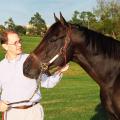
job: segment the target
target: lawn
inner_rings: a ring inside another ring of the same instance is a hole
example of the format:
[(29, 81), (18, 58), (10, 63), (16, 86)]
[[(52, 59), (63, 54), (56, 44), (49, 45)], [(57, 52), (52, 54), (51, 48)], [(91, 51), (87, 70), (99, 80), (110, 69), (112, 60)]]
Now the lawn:
[[(85, 71), (76, 64), (71, 62), (70, 61), (70, 66), (69, 70), (65, 72), (63, 77), (59, 84), (55, 87), (51, 89), (49, 89), (41, 88), (42, 98), (43, 99), (39, 102), (43, 105), (45, 113), (45, 120), (106, 120), (106, 117), (105, 112), (101, 106), (100, 104), (99, 93), (99, 88), (97, 84), (87, 75)], [(41, 38), (37, 37), (33, 37), (23, 36), (22, 35), (24, 52), (29, 53), (36, 47), (39, 42)], [(3, 52), (4, 52), (0, 46), (0, 59), (4, 58), (3, 57)]]

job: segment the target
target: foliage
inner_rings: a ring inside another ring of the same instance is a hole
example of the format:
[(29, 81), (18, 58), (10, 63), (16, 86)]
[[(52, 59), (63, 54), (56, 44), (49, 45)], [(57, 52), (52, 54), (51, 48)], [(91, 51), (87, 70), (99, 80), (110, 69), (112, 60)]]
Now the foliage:
[(119, 26), (120, 20), (120, 1), (114, 0), (97, 0), (97, 4), (96, 8), (93, 9), (93, 12), (86, 11), (80, 12), (76, 10), (76, 12), (75, 10), (73, 16), (70, 21), (72, 23), (74, 23), (85, 26), (89, 28), (102, 33), (113, 37), (117, 39), (120, 39), (120, 24)]
[(38, 12), (36, 12), (32, 18), (31, 16), (31, 21), (30, 19), (29, 24), (33, 25), (33, 28), (30, 29), (33, 33), (37, 35), (41, 35), (41, 36), (45, 33), (47, 29), (46, 24), (44, 20)]
[(0, 33), (4, 32), (5, 31), (5, 27), (2, 25), (0, 25)]
[(117, 36), (119, 35), (120, 31), (119, 27), (120, 19), (120, 2), (115, 0), (109, 0), (111, 1), (103, 0), (97, 0), (98, 5), (94, 11), (94, 12), (99, 19), (99, 22), (103, 24), (103, 26), (101, 26), (101, 32), (105, 34), (108, 34), (116, 38), (118, 38)]
[(26, 28), (20, 25), (16, 25), (15, 27), (15, 31), (19, 34), (21, 35), (25, 35), (26, 33)]
[(5, 24), (6, 29), (9, 30), (13, 30), (14, 32), (15, 28), (15, 24), (11, 16), (7, 21), (4, 22)]
[(91, 27), (92, 25), (92, 23), (96, 23), (96, 19), (94, 14), (92, 12), (88, 11), (78, 12), (80, 11), (74, 11), (74, 13), (72, 19), (69, 21), (74, 24), (74, 23), (85, 26), (89, 28), (93, 28)]
[(77, 24), (82, 25), (82, 22), (79, 17), (80, 11), (79, 13), (76, 9), (76, 12), (75, 10), (72, 18), (69, 22), (74, 23), (72, 24)]
[(26, 35), (24, 34), (30, 35), (34, 35), (34, 36), (38, 35), (43, 36), (45, 33), (47, 29), (47, 27), (45, 21), (37, 11), (32, 18), (31, 16), (31, 18), (28, 25), (29, 25), (29, 27), (25, 26), (27, 27), (20, 25), (16, 25), (11, 16), (8, 20), (4, 22), (4, 26), (2, 25), (0, 25), (0, 32), (3, 32), (5, 30), (11, 30), (15, 31), (21, 35)]

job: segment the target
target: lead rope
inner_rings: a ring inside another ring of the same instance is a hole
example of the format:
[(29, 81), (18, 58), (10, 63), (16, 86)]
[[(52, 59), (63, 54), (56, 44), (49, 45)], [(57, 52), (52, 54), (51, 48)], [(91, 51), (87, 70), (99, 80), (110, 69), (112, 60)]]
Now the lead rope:
[(40, 82), (42, 77), (42, 73), (44, 72), (41, 71), (39, 76), (37, 80), (37, 85), (36, 89), (33, 94), (29, 99), (29, 101), (32, 99), (35, 94), (36, 92), (37, 94), (37, 92), (40, 87)]
[(4, 120), (4, 112), (2, 112), (2, 120)]

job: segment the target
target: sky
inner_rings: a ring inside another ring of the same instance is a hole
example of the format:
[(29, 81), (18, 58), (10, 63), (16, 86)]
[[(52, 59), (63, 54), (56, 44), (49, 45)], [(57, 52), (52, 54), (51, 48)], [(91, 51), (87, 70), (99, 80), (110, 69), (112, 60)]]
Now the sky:
[(74, 11), (76, 10), (80, 12), (85, 11), (92, 11), (96, 6), (96, 0), (0, 0), (0, 24), (3, 24), (4, 26), (4, 22), (8, 20), (11, 16), (16, 25), (27, 25), (31, 18), (32, 17), (33, 17), (36, 12), (40, 12), (39, 13), (45, 21), (47, 25), (50, 25), (54, 23), (54, 16), (53, 14), (54, 12), (59, 19), (59, 13), (62, 12), (62, 14), (66, 20), (70, 20), (73, 15)]

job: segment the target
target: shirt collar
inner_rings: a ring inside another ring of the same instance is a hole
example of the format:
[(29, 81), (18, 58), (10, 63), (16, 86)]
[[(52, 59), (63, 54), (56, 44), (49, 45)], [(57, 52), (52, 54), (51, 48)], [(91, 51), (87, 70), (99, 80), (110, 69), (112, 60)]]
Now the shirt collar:
[(17, 55), (17, 57), (15, 59), (11, 60), (7, 59), (7, 56), (5, 54), (5, 60), (10, 63), (14, 63), (20, 61), (20, 60), (22, 56), (22, 54), (21, 54)]

